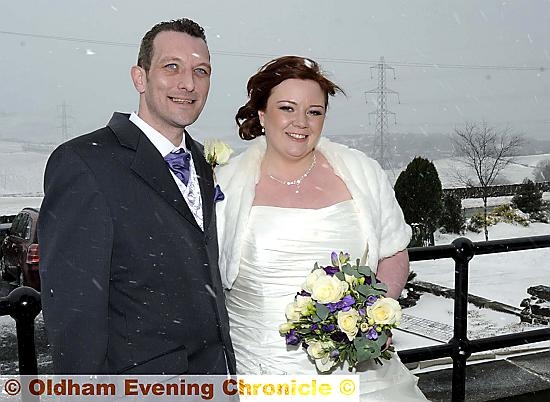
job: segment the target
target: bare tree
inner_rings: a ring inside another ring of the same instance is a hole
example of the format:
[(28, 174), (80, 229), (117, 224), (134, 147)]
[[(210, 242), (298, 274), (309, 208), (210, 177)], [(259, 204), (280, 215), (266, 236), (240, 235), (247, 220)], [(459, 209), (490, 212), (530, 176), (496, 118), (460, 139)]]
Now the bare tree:
[(454, 156), (460, 160), (466, 167), (468, 172), (473, 172), (475, 176), (474, 180), (468, 173), (457, 172), (457, 179), (466, 187), (479, 187), (481, 191), (481, 197), (483, 201), (484, 213), (484, 226), (485, 240), (488, 240), (487, 217), (487, 200), (490, 195), (490, 188), (495, 182), (504, 168), (513, 161), (524, 141), (522, 137), (513, 133), (510, 128), (500, 129), (490, 126), (485, 122), (478, 123), (474, 122), (467, 122), (463, 127), (455, 129), (452, 138)]

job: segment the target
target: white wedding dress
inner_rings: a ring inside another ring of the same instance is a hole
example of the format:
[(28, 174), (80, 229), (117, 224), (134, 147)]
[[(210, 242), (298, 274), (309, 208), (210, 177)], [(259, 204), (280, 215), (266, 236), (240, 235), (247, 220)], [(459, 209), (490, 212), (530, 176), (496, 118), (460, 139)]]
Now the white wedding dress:
[[(231, 336), (236, 355), (238, 374), (298, 374), (311, 375), (318, 374), (314, 365), (300, 346), (287, 346), (277, 330), (285, 320), (285, 308), (293, 299), (316, 261), (322, 266), (329, 265), (331, 251), (349, 252), (353, 260), (362, 257), (367, 243), (353, 199), (320, 209), (300, 209), (263, 206), (253, 206), (249, 215), (248, 225), (242, 246), (241, 260), (238, 276), (232, 288), (225, 296), (230, 320)], [(362, 401), (405, 401), (426, 400), (416, 385), (417, 379), (395, 356), (381, 366), (371, 362), (361, 374), (360, 392)], [(351, 374), (348, 370), (338, 369), (335, 374)]]

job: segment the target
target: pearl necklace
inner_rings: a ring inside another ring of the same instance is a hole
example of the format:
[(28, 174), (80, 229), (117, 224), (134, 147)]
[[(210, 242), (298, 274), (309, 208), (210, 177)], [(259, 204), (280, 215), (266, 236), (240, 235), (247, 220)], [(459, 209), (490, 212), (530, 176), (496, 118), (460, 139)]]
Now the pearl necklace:
[(311, 164), (305, 172), (298, 178), (294, 180), (289, 181), (285, 181), (275, 177), (269, 173), (268, 177), (277, 182), (284, 185), (290, 186), (295, 185), (296, 187), (295, 193), (297, 194), (299, 193), (301, 184), (305, 178), (309, 175), (315, 166), (316, 164), (316, 155), (317, 154), (313, 153), (313, 159)]

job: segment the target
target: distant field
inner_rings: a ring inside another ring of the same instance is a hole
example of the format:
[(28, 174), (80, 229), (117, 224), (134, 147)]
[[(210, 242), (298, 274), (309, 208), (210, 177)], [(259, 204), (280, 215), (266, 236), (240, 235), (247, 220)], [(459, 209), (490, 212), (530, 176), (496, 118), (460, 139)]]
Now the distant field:
[[(41, 196), (43, 189), (43, 175), (48, 156), (50, 156), (46, 153), (25, 150), (25, 144), (5, 141), (0, 141), (0, 197), (7, 196), (22, 196), (26, 198), (30, 196)], [(550, 154), (540, 154), (542, 155), (521, 156), (516, 158), (516, 162), (508, 166), (502, 174), (502, 178), (508, 183), (520, 183), (526, 178), (533, 179), (536, 165), (543, 160), (550, 160)], [(457, 166), (457, 162), (451, 158), (433, 160), (444, 188), (461, 187), (462, 185), (456, 182), (454, 176)], [(395, 181), (401, 170), (387, 171), (389, 177)], [(35, 201), (34, 204), (22, 206), (39, 206)], [(22, 199), (23, 204), (28, 200)], [(0, 203), (1, 208), (4, 203)]]

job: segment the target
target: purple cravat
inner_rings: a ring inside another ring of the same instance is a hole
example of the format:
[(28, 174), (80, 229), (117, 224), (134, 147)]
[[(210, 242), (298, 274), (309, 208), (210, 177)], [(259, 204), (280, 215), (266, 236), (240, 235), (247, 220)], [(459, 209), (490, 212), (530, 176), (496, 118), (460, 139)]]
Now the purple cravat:
[(171, 171), (187, 186), (190, 176), (190, 166), (191, 154), (183, 149), (179, 148), (165, 156), (164, 158), (168, 165)]

